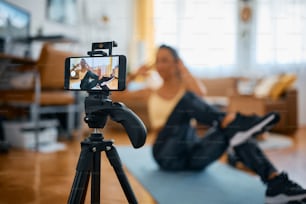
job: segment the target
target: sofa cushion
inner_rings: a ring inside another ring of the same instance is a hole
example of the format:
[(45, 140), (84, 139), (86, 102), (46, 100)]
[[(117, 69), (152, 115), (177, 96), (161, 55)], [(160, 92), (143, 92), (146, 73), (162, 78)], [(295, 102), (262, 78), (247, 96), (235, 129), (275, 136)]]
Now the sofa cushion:
[(208, 93), (206, 94), (209, 96), (222, 96), (229, 97), (227, 96), (237, 95), (237, 83), (238, 79), (235, 77), (221, 77), (219, 78), (202, 78), (201, 81), (204, 84), (206, 88)]
[(258, 98), (267, 98), (275, 100), (279, 99), (283, 93), (291, 87), (296, 80), (296, 75), (292, 74), (282, 74), (280, 75), (274, 75), (263, 78), (255, 87), (254, 90), (254, 96)]

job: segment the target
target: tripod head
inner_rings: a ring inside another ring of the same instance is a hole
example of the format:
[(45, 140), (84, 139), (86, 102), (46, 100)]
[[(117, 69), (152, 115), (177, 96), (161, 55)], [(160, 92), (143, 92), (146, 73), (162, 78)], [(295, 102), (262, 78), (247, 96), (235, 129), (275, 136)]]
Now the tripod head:
[(113, 102), (109, 97), (109, 92), (102, 92), (98, 94), (89, 92), (89, 96), (85, 100), (85, 111), (86, 115), (84, 119), (90, 128), (104, 128), (107, 121), (108, 115), (114, 121), (120, 123), (125, 129), (134, 148), (138, 148), (143, 146), (146, 140), (147, 131), (145, 126), (139, 117), (122, 103), (117, 102)]

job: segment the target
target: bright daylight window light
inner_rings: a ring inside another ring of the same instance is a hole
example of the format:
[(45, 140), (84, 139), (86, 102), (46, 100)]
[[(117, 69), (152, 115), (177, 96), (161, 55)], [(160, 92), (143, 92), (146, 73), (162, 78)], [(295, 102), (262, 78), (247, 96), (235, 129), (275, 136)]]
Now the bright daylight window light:
[(236, 1), (222, 0), (224, 1), (197, 1), (183, 0), (179, 1), (163, 0), (155, 0), (155, 42), (158, 46), (163, 43), (171, 45), (178, 48), (180, 54), (186, 64), (190, 67), (191, 71), (197, 72), (201, 69), (203, 73), (207, 69), (219, 67), (228, 67), (235, 64), (236, 46), (236, 40), (237, 36), (236, 32), (237, 10), (237, 6)]

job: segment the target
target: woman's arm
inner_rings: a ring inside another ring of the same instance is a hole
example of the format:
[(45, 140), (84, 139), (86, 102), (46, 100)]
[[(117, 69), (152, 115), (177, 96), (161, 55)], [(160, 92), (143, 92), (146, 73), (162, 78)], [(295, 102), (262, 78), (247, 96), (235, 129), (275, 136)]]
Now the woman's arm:
[(146, 77), (149, 73), (150, 69), (151, 71), (152, 66), (142, 65), (142, 66), (138, 68), (138, 70), (134, 73), (132, 73), (127, 76), (126, 83), (128, 84), (132, 81), (136, 79), (138, 76), (142, 76)]
[(179, 60), (178, 65), (180, 76), (187, 90), (191, 91), (192, 92), (201, 97), (205, 96), (207, 93), (206, 87), (205, 87), (203, 83), (202, 83), (190, 73), (186, 66), (183, 64), (182, 60)]

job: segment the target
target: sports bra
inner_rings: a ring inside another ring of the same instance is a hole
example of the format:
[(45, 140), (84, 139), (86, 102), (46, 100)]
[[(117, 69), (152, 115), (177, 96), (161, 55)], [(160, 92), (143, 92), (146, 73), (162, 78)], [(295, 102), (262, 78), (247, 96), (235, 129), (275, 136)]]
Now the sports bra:
[(157, 129), (162, 128), (165, 124), (168, 118), (172, 112), (176, 105), (184, 94), (186, 89), (182, 88), (181, 88), (177, 94), (171, 99), (165, 99), (160, 96), (154, 91), (151, 93), (148, 102), (148, 112), (151, 125), (153, 129)]

